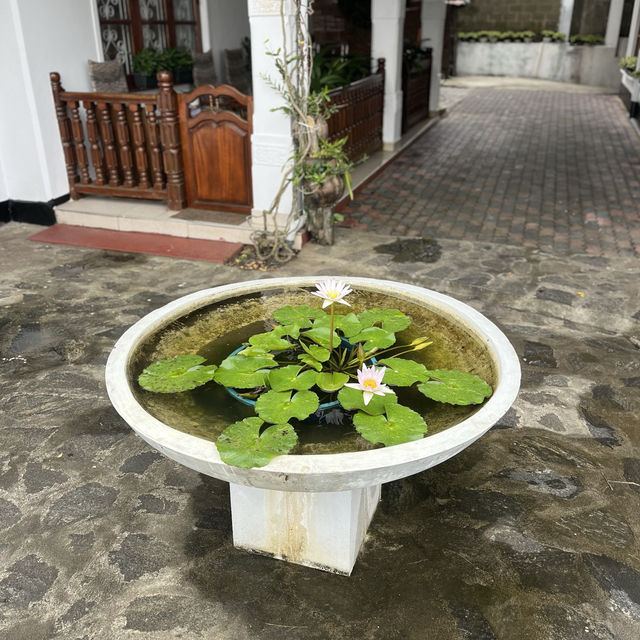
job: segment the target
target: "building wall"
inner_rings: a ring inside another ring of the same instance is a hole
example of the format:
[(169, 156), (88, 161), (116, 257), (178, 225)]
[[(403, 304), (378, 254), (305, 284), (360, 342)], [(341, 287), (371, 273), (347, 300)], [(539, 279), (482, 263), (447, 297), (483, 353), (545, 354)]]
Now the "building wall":
[(223, 61), (223, 49), (236, 49), (241, 48), (242, 39), (250, 35), (248, 11), (248, 5), (246, 0), (235, 0), (231, 2), (227, 0), (208, 0), (209, 34), (210, 45), (213, 52), (217, 75), (220, 82), (226, 82), (226, 78)]
[(87, 59), (102, 59), (97, 38), (95, 9), (92, 2), (85, 0), (6, 0), (0, 4), (0, 65), (4, 70), (0, 82), (0, 165), (4, 170), (4, 177), (8, 198), (13, 200), (46, 201), (68, 193), (68, 184), (49, 80), (49, 72), (60, 71), (65, 88), (70, 90), (89, 91)]
[(458, 31), (499, 30), (528, 30), (539, 31), (544, 29), (557, 30), (561, 0), (473, 0), (470, 4), (458, 10)]

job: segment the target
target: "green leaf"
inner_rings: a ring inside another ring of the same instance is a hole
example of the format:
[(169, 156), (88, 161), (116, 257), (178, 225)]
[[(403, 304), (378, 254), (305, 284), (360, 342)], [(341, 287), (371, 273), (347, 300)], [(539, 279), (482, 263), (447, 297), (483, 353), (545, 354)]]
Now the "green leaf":
[(249, 339), (249, 343), (253, 346), (269, 351), (284, 350), (292, 348), (292, 343), (282, 338), (280, 328), (277, 328), (269, 332), (252, 335)]
[(388, 358), (378, 361), (378, 365), (383, 365), (387, 367), (384, 375), (383, 382), (387, 384), (399, 386), (410, 386), (417, 382), (425, 382), (429, 377), (425, 366), (412, 360), (400, 358)]
[(306, 371), (298, 375), (303, 366), (291, 365), (273, 369), (269, 373), (269, 384), (273, 390), (277, 391), (296, 390), (306, 390), (312, 387), (316, 382), (317, 373), (314, 371)]
[(317, 360), (308, 354), (301, 354), (303, 355), (298, 355), (298, 359), (309, 366), (310, 366), (314, 369), (319, 372), (322, 370), (322, 363)]
[(187, 355), (159, 361), (144, 369), (137, 380), (140, 386), (149, 391), (160, 393), (173, 393), (193, 389), (213, 380), (217, 365), (202, 366), (205, 358), (195, 355)]
[(428, 428), (422, 417), (416, 412), (404, 406), (396, 404), (388, 407), (385, 415), (368, 415), (361, 411), (355, 414), (353, 420), (355, 428), (365, 439), (374, 444), (381, 443), (387, 446), (391, 446), (417, 440), (422, 439)]
[[(334, 315), (334, 328), (340, 330), (347, 339), (359, 333), (363, 328), (355, 313), (350, 313), (345, 315)], [(329, 315), (324, 315), (326, 316), (316, 320), (313, 324), (314, 328), (319, 327), (330, 327), (331, 320)]]
[(267, 373), (264, 369), (271, 368), (279, 365), (272, 357), (262, 356), (246, 356), (238, 354), (236, 355), (227, 357), (220, 365), (214, 376), (215, 381), (225, 386), (243, 389), (252, 388), (264, 385)]
[(281, 392), (272, 390), (261, 395), (256, 402), (255, 408), (256, 412), (263, 420), (273, 423), (282, 423), (287, 422), (292, 418), (296, 418), (302, 420), (315, 412), (319, 405), (319, 400), (317, 395), (310, 391), (299, 391), (292, 395), (290, 391), (285, 391)]
[[(301, 333), (301, 336), (308, 337), (321, 346), (328, 349), (330, 346), (330, 328), (321, 326), (312, 328)], [(340, 343), (340, 338), (334, 329), (333, 336), (333, 348), (337, 347)]]
[(350, 338), (350, 342), (354, 343), (361, 342), (365, 342), (364, 347), (365, 351), (369, 351), (374, 348), (383, 349), (392, 346), (395, 342), (395, 334), (379, 327), (370, 327), (365, 329), (357, 335)]
[(323, 373), (317, 374), (316, 383), (319, 388), (326, 392), (332, 392), (341, 389), (344, 385), (349, 380), (349, 376), (346, 374), (338, 372), (333, 372), (331, 373)]
[(427, 374), (431, 379), (417, 387), (427, 397), (440, 402), (457, 405), (479, 404), (492, 395), (492, 389), (486, 382), (472, 374), (454, 370), (427, 370)]
[(327, 315), (324, 311), (320, 309), (311, 307), (304, 305), (294, 307), (288, 305), (275, 311), (273, 315), (276, 321), (283, 325), (295, 324), (300, 328), (307, 328), (312, 326), (312, 320)]
[(266, 465), (272, 458), (289, 453), (297, 443), (297, 435), (291, 424), (275, 424), (270, 426), (260, 435), (260, 429), (264, 422), (258, 417), (248, 417), (227, 427), (217, 439), (216, 446), (221, 458), (226, 464), (242, 468), (261, 467)]
[(346, 410), (360, 410), (372, 415), (378, 415), (384, 413), (387, 406), (397, 403), (397, 398), (395, 394), (386, 394), (383, 396), (374, 395), (366, 406), (364, 402), (362, 391), (348, 387), (343, 387), (338, 394), (338, 399), (342, 407)]
[(269, 351), (261, 347), (248, 346), (237, 354), (235, 355), (250, 356), (269, 356)]
[(331, 354), (329, 350), (314, 344), (307, 345), (303, 342), (299, 342), (300, 346), (310, 355), (315, 359), (322, 362), (329, 360)]
[(374, 309), (365, 311), (359, 314), (358, 318), (363, 328), (372, 327), (379, 324), (386, 331), (393, 332), (397, 332), (407, 328), (411, 323), (411, 319), (397, 309)]

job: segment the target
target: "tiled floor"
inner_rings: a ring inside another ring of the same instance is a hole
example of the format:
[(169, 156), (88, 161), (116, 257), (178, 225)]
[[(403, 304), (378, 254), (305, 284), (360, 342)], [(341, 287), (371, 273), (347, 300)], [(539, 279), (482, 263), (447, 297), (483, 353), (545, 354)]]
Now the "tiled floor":
[(598, 255), (640, 255), (640, 141), (617, 96), (563, 90), (490, 87), (471, 89), (442, 122), (424, 135), (359, 192), (357, 199), (344, 208), (345, 224), (357, 228), (401, 235), (501, 242), (558, 251), (575, 251)]

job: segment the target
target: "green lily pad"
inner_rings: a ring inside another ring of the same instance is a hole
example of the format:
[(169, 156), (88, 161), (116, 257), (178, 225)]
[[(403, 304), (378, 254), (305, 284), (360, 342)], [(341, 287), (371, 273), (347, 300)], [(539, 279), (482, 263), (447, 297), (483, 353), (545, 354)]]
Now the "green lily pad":
[(383, 349), (392, 346), (396, 340), (394, 333), (379, 327), (370, 327), (365, 329), (358, 334), (350, 338), (350, 343), (363, 342), (365, 351), (369, 351), (374, 348)]
[(391, 446), (417, 440), (422, 439), (428, 428), (422, 417), (416, 412), (402, 405), (394, 404), (387, 408), (386, 415), (369, 415), (361, 411), (355, 414), (353, 420), (355, 428), (365, 439), (374, 444), (382, 443), (386, 446)]
[[(363, 328), (356, 314), (352, 312), (344, 315), (334, 315), (334, 328), (341, 331), (345, 338), (349, 338), (359, 333)], [(323, 317), (316, 320), (313, 325), (315, 327), (330, 327), (331, 318), (328, 314)]]
[(411, 319), (400, 311), (395, 309), (372, 309), (360, 313), (358, 317), (363, 329), (380, 324), (385, 331), (393, 332), (397, 332), (407, 328), (411, 323)]
[(383, 365), (387, 367), (384, 375), (383, 382), (387, 384), (399, 386), (410, 386), (417, 382), (425, 382), (429, 377), (425, 366), (415, 361), (402, 358), (388, 358), (378, 361), (378, 365)]
[(292, 343), (282, 337), (282, 327), (277, 327), (277, 328), (269, 332), (252, 335), (249, 339), (250, 345), (270, 351), (286, 350), (292, 348)]
[(137, 380), (140, 386), (149, 391), (160, 393), (173, 393), (193, 389), (203, 385), (212, 380), (217, 369), (215, 365), (202, 366), (205, 358), (195, 355), (186, 355), (159, 361), (144, 369)]
[(331, 354), (329, 350), (314, 344), (307, 345), (301, 341), (300, 343), (301, 347), (310, 355), (316, 360), (320, 362), (324, 362), (329, 360)]
[(319, 388), (326, 392), (333, 392), (342, 388), (345, 383), (349, 381), (349, 376), (346, 374), (338, 372), (327, 373), (316, 374), (316, 383)]
[(318, 372), (322, 371), (322, 364), (312, 356), (308, 354), (302, 354), (298, 355), (298, 359), (302, 362), (310, 366)]
[(297, 443), (297, 435), (291, 424), (275, 424), (270, 426), (260, 435), (260, 429), (264, 423), (259, 417), (248, 417), (227, 427), (217, 439), (216, 446), (221, 458), (226, 464), (242, 468), (261, 467), (266, 465), (272, 458), (289, 453)]
[(246, 356), (239, 354), (227, 357), (220, 365), (214, 376), (215, 381), (225, 386), (245, 389), (263, 386), (268, 372), (263, 370), (278, 366), (278, 364), (272, 357), (262, 356)]
[(316, 382), (316, 377), (318, 374), (314, 371), (306, 371), (298, 375), (303, 366), (290, 365), (273, 369), (269, 373), (269, 384), (273, 390), (277, 391), (298, 390), (306, 390), (312, 387)]
[(261, 347), (252, 346), (248, 346), (235, 355), (250, 356), (269, 356), (269, 350), (265, 349)]
[[(322, 326), (318, 327), (314, 327), (301, 333), (301, 336), (307, 337), (326, 349), (330, 349), (330, 328)], [(340, 338), (334, 329), (333, 334), (333, 348), (337, 347), (340, 343)]]
[(296, 392), (292, 395), (290, 391), (278, 391), (272, 390), (263, 394), (257, 399), (255, 407), (256, 413), (265, 421), (278, 424), (287, 422), (292, 418), (296, 418), (302, 420), (315, 412), (319, 405), (319, 400), (317, 395), (310, 391), (305, 390)]
[(417, 387), (427, 397), (440, 402), (457, 405), (479, 404), (492, 395), (492, 389), (485, 381), (472, 374), (454, 370), (426, 370), (430, 379)]
[(374, 395), (366, 406), (364, 403), (363, 394), (361, 390), (348, 387), (343, 387), (338, 394), (338, 399), (342, 407), (346, 410), (358, 410), (363, 411), (371, 415), (378, 415), (384, 413), (387, 407), (397, 403), (397, 398), (395, 394), (386, 394), (383, 396)]
[(283, 325), (287, 325), (294, 324), (301, 328), (307, 328), (312, 326), (312, 320), (327, 315), (324, 311), (320, 309), (310, 307), (305, 305), (295, 306), (288, 305), (275, 311), (273, 315), (276, 321)]

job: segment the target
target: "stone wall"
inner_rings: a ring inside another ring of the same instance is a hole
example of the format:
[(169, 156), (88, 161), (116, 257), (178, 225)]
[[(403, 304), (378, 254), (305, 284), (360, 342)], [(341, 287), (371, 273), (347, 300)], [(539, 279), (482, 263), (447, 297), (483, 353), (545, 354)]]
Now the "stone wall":
[(471, 4), (458, 11), (458, 31), (499, 30), (512, 30), (516, 31), (525, 30), (540, 31), (544, 29), (557, 30), (561, 0), (537, 0), (533, 2), (529, 0), (474, 0)]

